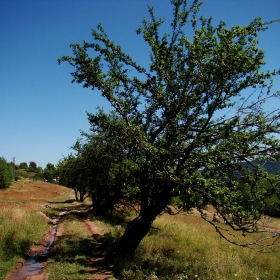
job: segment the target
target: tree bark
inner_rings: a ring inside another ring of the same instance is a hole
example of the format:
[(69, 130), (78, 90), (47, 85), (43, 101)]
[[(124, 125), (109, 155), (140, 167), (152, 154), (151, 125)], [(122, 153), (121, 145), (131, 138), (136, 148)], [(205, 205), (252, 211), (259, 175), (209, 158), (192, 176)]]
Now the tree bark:
[(75, 196), (76, 201), (79, 201), (78, 196), (78, 192), (77, 188), (74, 188)]
[(117, 259), (121, 259), (131, 257), (135, 256), (134, 255), (135, 251), (143, 238), (144, 238), (149, 231), (151, 227), (152, 223), (154, 219), (148, 216), (138, 216), (138, 217), (128, 223), (125, 232), (121, 238), (119, 242), (115, 251), (115, 255), (114, 255)]
[(132, 257), (134, 256), (135, 251), (142, 240), (147, 234), (151, 227), (153, 222), (156, 218), (167, 206), (170, 200), (171, 196), (171, 191), (173, 186), (166, 184), (164, 190), (155, 197), (148, 203), (148, 192), (144, 191), (142, 193), (142, 200), (140, 213), (138, 217), (128, 223), (125, 231), (118, 244), (114, 255), (116, 259), (120, 259)]

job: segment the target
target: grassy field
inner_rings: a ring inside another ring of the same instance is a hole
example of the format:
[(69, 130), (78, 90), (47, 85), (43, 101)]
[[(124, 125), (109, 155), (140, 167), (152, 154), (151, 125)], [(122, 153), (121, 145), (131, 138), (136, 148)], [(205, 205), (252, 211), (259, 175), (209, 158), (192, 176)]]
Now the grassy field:
[[(182, 214), (175, 216), (162, 215), (154, 223), (154, 227), (140, 245), (133, 260), (128, 260), (117, 267), (113, 267), (108, 263), (96, 260), (114, 247), (115, 243), (123, 232), (123, 224), (120, 219), (111, 224), (98, 220), (93, 215), (88, 213), (89, 205), (73, 202), (73, 193), (67, 188), (42, 182), (20, 181), (7, 190), (0, 190), (0, 279), (4, 279), (9, 269), (16, 265), (18, 259), (23, 258), (31, 245), (41, 239), (49, 225), (36, 211), (44, 211), (49, 216), (58, 213), (59, 209), (66, 207), (72, 211), (63, 219), (63, 235), (57, 240), (53, 251), (49, 258), (46, 274), (50, 280), (75, 279), (103, 279), (93, 276), (99, 273), (105, 274), (112, 271), (117, 279), (218, 279), (279, 279), (280, 271), (279, 263), (280, 253), (259, 253), (255, 251), (232, 245), (220, 238), (213, 228), (194, 214)], [(86, 231), (84, 225), (85, 219), (96, 225), (101, 233), (100, 235), (93, 235)], [(279, 220), (267, 218), (272, 226), (280, 228)], [(42, 210), (41, 206), (46, 204), (51, 205), (51, 209)]]
[(211, 226), (195, 216), (189, 215), (183, 215), (173, 216), (163, 215), (156, 220), (155, 227), (162, 229), (160, 230), (155, 230), (150, 233), (139, 249), (139, 258), (137, 258), (135, 266), (130, 265), (130, 270), (121, 273), (129, 276), (125, 279), (132, 279), (131, 274), (140, 274), (134, 279), (145, 279), (143, 274), (147, 274), (151, 278), (146, 279), (158, 279), (153, 277), (154, 274), (160, 279), (279, 279), (280, 272), (279, 263), (280, 253), (263, 254), (247, 249), (230, 244), (226, 241), (221, 239)]

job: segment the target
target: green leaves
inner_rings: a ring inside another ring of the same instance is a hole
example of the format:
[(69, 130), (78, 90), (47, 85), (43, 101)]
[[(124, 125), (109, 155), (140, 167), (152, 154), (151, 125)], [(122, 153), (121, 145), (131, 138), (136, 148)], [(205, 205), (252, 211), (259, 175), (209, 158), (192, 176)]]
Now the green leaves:
[[(263, 23), (261, 18), (256, 18), (246, 26), (235, 26), (228, 28), (223, 20), (215, 27), (212, 22), (212, 18), (198, 17), (198, 12), (202, 3), (196, 0), (189, 6), (187, 0), (172, 0), (173, 14), (170, 33), (162, 31), (164, 19), (157, 19), (152, 7), (148, 7), (149, 19), (143, 19), (142, 24), (136, 31), (150, 47), (150, 63), (148, 68), (142, 67), (111, 40), (100, 25), (92, 33), (93, 43), (72, 44), (73, 56), (62, 57), (59, 62), (67, 62), (74, 67), (73, 80), (100, 92), (112, 104), (113, 112), (106, 114), (101, 111), (88, 115), (91, 126), (92, 134), (86, 135), (88, 142), (81, 147), (84, 158), (90, 152), (89, 160), (92, 170), (103, 176), (97, 183), (110, 190), (119, 190), (127, 194), (140, 194), (141, 214), (151, 211), (156, 216), (166, 207), (170, 199), (180, 195), (179, 199), (186, 209), (195, 206), (202, 211), (209, 203), (213, 206), (217, 214), (236, 230), (248, 231), (253, 230), (263, 208), (264, 197), (271, 192), (272, 186), (263, 189), (260, 182), (267, 179), (267, 174), (255, 165), (252, 171), (243, 169), (244, 162), (251, 164), (254, 160), (273, 160), (279, 149), (279, 110), (268, 112), (264, 107), (267, 100), (274, 99), (278, 102), (279, 94), (271, 92), (273, 76), (279, 75), (279, 70), (263, 71), (264, 53), (258, 46), (258, 33), (266, 30), (273, 21)], [(186, 36), (188, 27), (193, 32), (191, 37)], [(116, 180), (123, 177), (124, 184)], [(100, 166), (107, 172), (102, 173)]]
[(0, 157), (0, 189), (4, 189), (9, 187), (12, 183), (14, 178), (14, 173), (13, 175), (12, 166), (4, 159), (6, 158)]

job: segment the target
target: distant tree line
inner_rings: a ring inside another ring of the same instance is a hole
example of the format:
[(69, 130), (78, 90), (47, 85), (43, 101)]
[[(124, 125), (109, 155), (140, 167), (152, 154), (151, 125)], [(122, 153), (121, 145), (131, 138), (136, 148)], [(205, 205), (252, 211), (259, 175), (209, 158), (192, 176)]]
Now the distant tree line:
[(36, 164), (36, 162), (30, 161), (28, 165), (26, 162), (22, 162), (18, 165), (13, 162), (8, 162), (4, 157), (0, 157), (0, 189), (8, 188), (13, 182), (18, 180), (21, 178), (30, 178), (34, 180), (41, 180), (53, 183), (59, 181), (58, 172), (56, 167), (53, 163), (48, 163), (44, 169)]

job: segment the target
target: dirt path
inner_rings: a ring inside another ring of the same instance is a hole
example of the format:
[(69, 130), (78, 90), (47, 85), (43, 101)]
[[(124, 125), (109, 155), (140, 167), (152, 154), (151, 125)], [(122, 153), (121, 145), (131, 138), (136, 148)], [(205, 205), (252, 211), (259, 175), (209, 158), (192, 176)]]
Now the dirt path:
[[(87, 231), (91, 238), (91, 242), (95, 249), (95, 257), (88, 260), (89, 272), (91, 272), (92, 276), (89, 280), (110, 280), (117, 279), (113, 277), (112, 266), (105, 259), (105, 253), (100, 250), (102, 243), (102, 230), (96, 224), (92, 222), (88, 219), (82, 220), (83, 228)], [(19, 260), (17, 265), (10, 274), (6, 276), (5, 280), (48, 280), (48, 275), (46, 272), (45, 267), (47, 266), (48, 260), (47, 261), (48, 256), (44, 256), (44, 253), (51, 240), (53, 237), (52, 230), (53, 232), (53, 226), (51, 226), (46, 232), (45, 236), (41, 242), (32, 246), (29, 251), (29, 255), (33, 255), (36, 253), (41, 258), (40, 263), (42, 266), (39, 273), (35, 275), (31, 275), (20, 278), (20, 273), (26, 264), (26, 260), (22, 259)], [(58, 238), (64, 236), (63, 220), (60, 221), (57, 226), (54, 241), (54, 245)], [(49, 220), (54, 222), (54, 220), (49, 219)], [(52, 251), (53, 247), (49, 250)], [(65, 214), (69, 214), (69, 212)]]
[[(88, 265), (90, 266), (89, 271), (93, 273), (93, 277), (89, 280), (112, 280), (117, 278), (114, 278), (112, 270), (113, 266), (107, 262), (104, 256), (104, 253), (100, 252), (100, 256), (92, 258), (89, 260)], [(96, 249), (98, 252), (101, 245), (102, 239), (102, 235), (101, 230), (97, 225), (90, 221), (90, 220), (87, 219), (83, 221), (83, 225), (86, 230), (90, 235), (91, 237), (91, 241)]]

